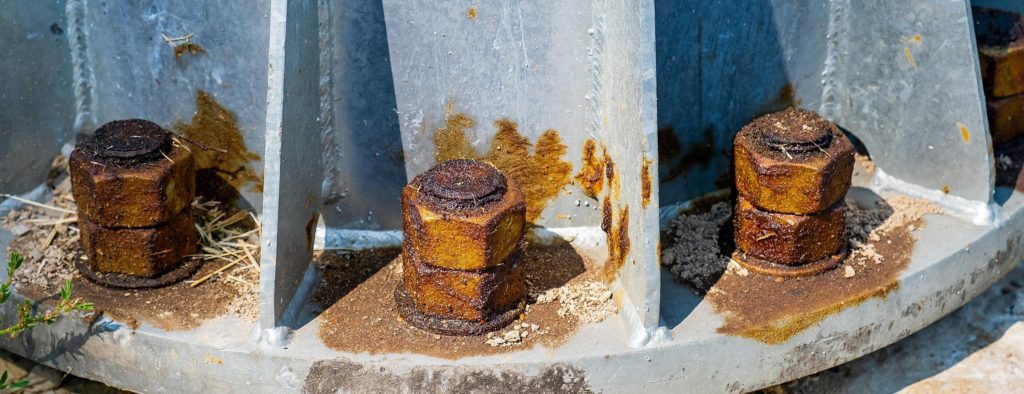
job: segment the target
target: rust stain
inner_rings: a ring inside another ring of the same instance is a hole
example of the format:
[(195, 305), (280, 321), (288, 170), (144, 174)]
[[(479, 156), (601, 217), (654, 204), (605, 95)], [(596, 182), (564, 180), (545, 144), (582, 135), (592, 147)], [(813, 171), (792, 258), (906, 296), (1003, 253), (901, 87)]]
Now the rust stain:
[(207, 91), (197, 90), (196, 109), (190, 123), (178, 122), (172, 127), (190, 139), (206, 146), (224, 150), (228, 153), (222, 153), (215, 150), (205, 150), (193, 147), (197, 170), (214, 170), (217, 176), (225, 181), (235, 189), (240, 190), (246, 185), (252, 185), (255, 192), (263, 192), (263, 179), (256, 171), (252, 162), (260, 161), (261, 157), (256, 153), (249, 151), (246, 147), (244, 139), (235, 114), (221, 105)]
[(962, 123), (958, 123), (958, 127), (962, 138), (964, 142), (969, 144), (971, 141), (971, 136), (969, 131), (966, 125)]
[[(463, 158), (477, 158), (480, 156), (473, 147), (466, 136), (466, 131), (475, 126), (475, 121), (463, 113), (448, 113), (445, 120), (445, 125), (434, 132), (433, 139), (435, 146), (435, 162), (440, 163), (445, 161)], [(449, 107), (446, 111), (450, 111)]]
[(913, 56), (909, 47), (904, 47), (904, 53), (908, 62), (908, 64), (914, 67), (916, 67), (916, 65)]
[(795, 88), (792, 83), (787, 83), (780, 89), (775, 100), (774, 104), (783, 108), (793, 106), (799, 106), (803, 101), (795, 96), (796, 93)]
[(470, 143), (465, 132), (476, 124), (473, 119), (464, 114), (451, 112), (449, 107), (445, 125), (434, 132), (435, 158), (438, 163), (455, 159), (476, 159), (488, 161), (518, 184), (525, 195), (527, 207), (526, 218), (531, 222), (538, 220), (542, 211), (547, 205), (570, 180), (572, 165), (563, 160), (568, 147), (562, 142), (557, 131), (553, 129), (545, 131), (534, 145), (519, 132), (517, 123), (506, 118), (493, 122), (497, 130), (488, 153), (480, 155)]
[[(829, 316), (874, 298), (885, 298), (891, 292), (899, 288), (899, 275), (908, 265), (915, 240), (908, 226), (902, 226), (883, 236), (881, 240), (873, 243), (883, 259), (881, 264), (850, 257), (843, 263), (855, 268), (856, 276), (844, 278), (844, 268), (837, 269), (815, 276), (783, 280), (751, 274), (743, 276), (731, 270), (725, 273), (709, 292), (707, 297), (717, 312), (725, 315), (725, 323), (716, 330), (724, 334), (746, 337), (770, 344), (780, 344)], [(921, 227), (921, 222), (917, 221), (911, 225)]]
[(917, 43), (921, 43), (922, 42), (922, 38), (921, 34), (915, 34), (913, 37), (913, 41)]
[(582, 162), (582, 167), (575, 177), (584, 193), (591, 198), (596, 198), (601, 193), (604, 184), (605, 166), (605, 161), (597, 157), (596, 148), (596, 142), (591, 139), (587, 139), (584, 144)]
[(478, 9), (476, 5), (471, 5), (473, 6), (470, 6), (466, 13), (467, 18), (471, 20), (475, 20), (477, 17)]
[(187, 53), (193, 56), (206, 53), (204, 48), (197, 44), (186, 41), (186, 42), (176, 45), (173, 49), (176, 61), (180, 61), (182, 56)]
[(602, 206), (602, 214), (601, 227), (602, 231), (608, 234), (611, 234), (612, 223), (613, 219), (613, 213), (610, 198), (606, 197), (603, 201)]
[(609, 190), (610, 196), (616, 200), (620, 200), (620, 185), (615, 166), (615, 164), (608, 153), (606, 149), (603, 149), (605, 176)]
[(608, 262), (604, 265), (605, 275), (605, 279), (609, 282), (615, 278), (618, 271), (624, 264), (629, 254), (630, 249), (629, 230), (629, 207), (620, 208), (618, 212), (618, 216), (617, 220), (611, 218), (611, 212), (610, 201), (606, 198), (602, 213), (607, 216), (602, 217), (602, 228), (604, 228), (606, 220), (610, 224), (608, 231), (606, 229), (608, 246)]
[(950, 188), (948, 184), (946, 185), (944, 185), (942, 189), (943, 193), (948, 194), (950, 193)]
[(652, 178), (650, 172), (650, 166), (653, 162), (645, 157), (644, 157), (640, 175), (641, 177), (641, 188), (642, 206), (646, 209), (650, 202), (652, 190)]

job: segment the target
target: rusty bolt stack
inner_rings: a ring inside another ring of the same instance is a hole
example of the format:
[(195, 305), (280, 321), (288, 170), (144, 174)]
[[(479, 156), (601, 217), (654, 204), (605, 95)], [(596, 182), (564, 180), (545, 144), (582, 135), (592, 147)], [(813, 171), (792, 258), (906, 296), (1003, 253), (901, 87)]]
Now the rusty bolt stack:
[(1024, 17), (1018, 14), (1006, 11), (982, 8), (974, 8), (974, 15), (983, 83), (987, 101), (988, 115), (991, 133), (994, 143), (1006, 142), (1024, 133)]
[(499, 329), (516, 319), (522, 309), (526, 293), (524, 271), (525, 199), (518, 186), (489, 163), (475, 160), (454, 160), (439, 164), (418, 176), (404, 188), (402, 196), (404, 243), (402, 256), (404, 281), (396, 290), (395, 297), (400, 314), (410, 324), (429, 331), (446, 335), (478, 335)]
[(158, 286), (175, 282), (193, 273), (198, 266), (198, 261), (185, 261), (187, 256), (196, 252), (198, 241), (190, 207), (195, 191), (194, 160), (189, 149), (173, 141), (168, 132), (152, 122), (133, 119), (107, 123), (99, 128), (92, 137), (84, 140), (76, 146), (69, 159), (73, 195), (77, 204), (83, 244), (88, 260), (79, 262), (79, 269), (86, 277), (105, 285), (128, 288)]
[(839, 266), (846, 253), (847, 240), (845, 234), (844, 197), (850, 187), (854, 160), (852, 143), (838, 128), (812, 111), (790, 108), (783, 111), (760, 117), (746, 126), (737, 134), (734, 143), (736, 186), (738, 194), (734, 219), (734, 233), (737, 250), (733, 256), (734, 260), (753, 272), (780, 277), (813, 275)]

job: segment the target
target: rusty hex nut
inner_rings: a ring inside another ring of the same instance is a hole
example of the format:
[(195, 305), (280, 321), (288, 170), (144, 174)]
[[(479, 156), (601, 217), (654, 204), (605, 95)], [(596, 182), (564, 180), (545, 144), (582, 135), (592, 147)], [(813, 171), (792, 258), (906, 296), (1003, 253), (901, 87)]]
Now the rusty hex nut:
[(414, 179), (402, 192), (403, 230), (408, 242), (408, 248), (414, 249), (423, 263), (437, 267), (462, 270), (483, 270), (498, 265), (516, 251), (524, 234), (526, 205), (522, 191), (489, 163), (473, 160), (454, 160), (437, 165)]
[(778, 264), (797, 265), (817, 261), (839, 253), (845, 245), (845, 204), (841, 201), (821, 212), (809, 215), (798, 215), (775, 213), (760, 210), (740, 195), (737, 200), (735, 217), (734, 236), (737, 247), (748, 255)]
[(83, 245), (89, 260), (89, 266), (93, 271), (106, 274), (113, 273), (149, 278), (162, 274), (177, 267), (189, 255), (195, 253), (199, 244), (190, 209), (186, 209), (162, 225), (146, 228), (109, 228), (101, 226), (85, 217), (79, 218)]
[(737, 191), (756, 207), (772, 212), (794, 214), (808, 214), (824, 210), (841, 201), (850, 187), (854, 160), (853, 144), (836, 126), (809, 110), (791, 108), (760, 117), (743, 128), (736, 136), (734, 143), (735, 174)]
[(151, 227), (170, 220), (191, 204), (195, 190), (195, 166), (191, 151), (180, 145), (172, 143), (166, 132), (156, 124), (139, 120), (109, 122), (96, 131), (96, 135), (78, 145), (69, 158), (69, 166), (73, 193), (80, 216), (100, 226), (123, 228)]
[(974, 9), (975, 30), (977, 38), (983, 85), (987, 95), (992, 98), (998, 98), (1007, 97), (1024, 93), (1024, 19), (1020, 14), (999, 10), (983, 8)]
[(423, 313), (444, 318), (483, 322), (504, 311), (517, 307), (526, 294), (523, 251), (519, 249), (501, 264), (479, 271), (468, 271), (440, 268), (422, 262), (414, 251), (405, 251), (402, 256), (405, 289), (411, 297), (417, 310)]
[(1020, 135), (1024, 135), (1024, 94), (1010, 97), (991, 99), (987, 100), (987, 111), (991, 135), (993, 143), (1001, 143), (1009, 141)]

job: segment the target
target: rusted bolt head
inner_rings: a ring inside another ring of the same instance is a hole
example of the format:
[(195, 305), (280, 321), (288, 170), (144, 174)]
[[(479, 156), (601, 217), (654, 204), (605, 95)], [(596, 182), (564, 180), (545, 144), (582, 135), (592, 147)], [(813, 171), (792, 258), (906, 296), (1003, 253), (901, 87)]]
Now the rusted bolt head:
[(517, 185), (509, 180), (489, 163), (473, 160), (453, 160), (438, 165), (418, 176), (402, 190), (403, 228), (408, 247), (414, 249), (424, 263), (438, 267), (463, 270), (481, 270), (500, 264), (517, 249), (524, 234), (526, 204), (522, 193)]
[(405, 288), (419, 312), (438, 317), (478, 322), (484, 322), (510, 309), (517, 307), (526, 294), (524, 271), (523, 253), (521, 249), (512, 255), (503, 264), (480, 271), (464, 271), (436, 267), (421, 261), (414, 251), (405, 251), (402, 257)]
[(983, 8), (977, 8), (974, 12), (975, 29), (979, 51), (983, 84), (986, 94), (990, 97), (1007, 97), (1024, 93), (1024, 18), (1020, 14), (999, 10)]
[(844, 207), (842, 200), (822, 212), (809, 215), (798, 215), (775, 213), (760, 210), (740, 195), (737, 200), (734, 218), (734, 234), (737, 247), (748, 255), (778, 264), (797, 265), (813, 262), (837, 254), (846, 245)]
[(186, 209), (162, 225), (146, 228), (109, 228), (101, 226), (85, 217), (79, 218), (83, 246), (88, 257), (89, 266), (93, 271), (106, 274), (113, 273), (145, 278), (157, 276), (177, 267), (187, 255), (194, 254), (199, 244), (190, 209)]
[(108, 227), (150, 227), (169, 220), (190, 205), (195, 191), (194, 161), (190, 149), (171, 142), (166, 131), (153, 123), (139, 120), (109, 122), (98, 129), (95, 136), (82, 142), (72, 153), (69, 159), (69, 165), (73, 193), (80, 216), (87, 218), (97, 225)]
[(768, 211), (793, 214), (808, 214), (826, 209), (843, 199), (850, 186), (854, 160), (852, 143), (837, 127), (813, 112), (802, 109), (790, 108), (783, 111), (760, 117), (743, 128), (737, 135), (734, 141), (735, 178), (738, 192), (755, 206)]
[(1002, 98), (992, 98), (987, 101), (987, 112), (992, 140), (993, 143), (1001, 143), (1009, 141), (1020, 135), (1024, 135), (1024, 95), (1017, 95), (1012, 97)]

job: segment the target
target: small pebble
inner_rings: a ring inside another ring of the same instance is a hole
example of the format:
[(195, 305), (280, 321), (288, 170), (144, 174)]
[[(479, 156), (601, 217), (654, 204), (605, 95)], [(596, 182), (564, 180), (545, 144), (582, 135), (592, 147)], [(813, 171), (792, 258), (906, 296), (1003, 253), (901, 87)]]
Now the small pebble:
[(844, 268), (844, 272), (843, 277), (846, 278), (851, 278), (855, 276), (857, 274), (852, 266), (846, 265)]

